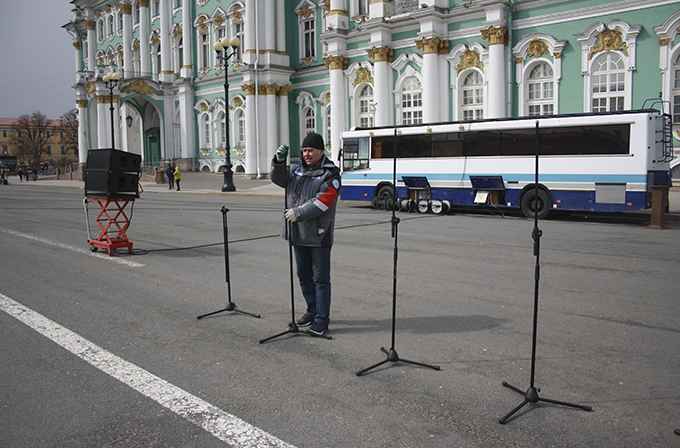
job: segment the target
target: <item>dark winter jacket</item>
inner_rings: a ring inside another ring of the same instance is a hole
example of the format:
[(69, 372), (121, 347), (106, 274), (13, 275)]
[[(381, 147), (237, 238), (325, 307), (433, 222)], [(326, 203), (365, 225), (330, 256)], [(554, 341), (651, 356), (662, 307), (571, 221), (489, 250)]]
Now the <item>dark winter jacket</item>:
[[(297, 220), (290, 226), (291, 240), (292, 245), (313, 247), (328, 246), (333, 245), (333, 233), (337, 200), (341, 191), (340, 171), (331, 160), (324, 155), (321, 160), (311, 167), (307, 166), (303, 160), (298, 164), (289, 165), (287, 173), (285, 162), (278, 162), (275, 155), (272, 162), (270, 176), (273, 183), (286, 189), (286, 209), (293, 209)], [(287, 222), (284, 216), (282, 235), (286, 240), (288, 235)]]

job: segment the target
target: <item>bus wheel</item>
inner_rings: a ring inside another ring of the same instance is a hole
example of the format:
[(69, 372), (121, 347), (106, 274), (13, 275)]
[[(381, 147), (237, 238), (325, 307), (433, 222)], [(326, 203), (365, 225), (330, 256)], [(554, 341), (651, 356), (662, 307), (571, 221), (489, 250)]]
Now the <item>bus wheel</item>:
[(376, 197), (384, 199), (383, 200), (388, 197), (392, 198), (396, 198), (396, 192), (393, 186), (389, 184), (385, 184), (381, 186), (380, 186), (377, 191), (375, 195)]
[(538, 200), (535, 199), (536, 193), (534, 188), (530, 188), (522, 197), (520, 206), (522, 212), (527, 218), (534, 219), (536, 211), (537, 209), (538, 219), (544, 219), (548, 217), (551, 211), (551, 202), (549, 193), (539, 187), (538, 192)]
[(437, 200), (430, 200), (430, 210), (435, 214), (441, 214), (443, 211), (443, 206), (441, 201)]
[(443, 200), (442, 202), (442, 206), (443, 210), (442, 213), (444, 214), (448, 214), (451, 210), (451, 206), (449, 201), (447, 200)]
[(428, 200), (423, 200), (425, 199), (418, 201), (417, 207), (417, 211), (420, 213), (427, 213), (429, 209), (429, 205)]

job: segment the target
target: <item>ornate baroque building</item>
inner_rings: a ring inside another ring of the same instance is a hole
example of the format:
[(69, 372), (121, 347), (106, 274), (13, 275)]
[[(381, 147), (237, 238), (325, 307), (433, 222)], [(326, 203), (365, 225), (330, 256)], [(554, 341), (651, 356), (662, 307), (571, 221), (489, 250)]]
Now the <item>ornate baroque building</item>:
[[(610, 111), (642, 108), (648, 99), (663, 99), (675, 125), (680, 123), (680, 0), (107, 0), (73, 0), (74, 20), (63, 26), (74, 38), (77, 81), (74, 85), (79, 116), (79, 158), (84, 164), (88, 149), (111, 147), (111, 95), (114, 108), (113, 132), (117, 148), (141, 154), (146, 164), (156, 164), (168, 159), (178, 159), (185, 169), (218, 171), (224, 168), (226, 135), (225, 114), (229, 117), (229, 137), (233, 169), (255, 175), (267, 175), (271, 157), (281, 142), (291, 145), (294, 157), (305, 134), (314, 131), (323, 135), (333, 159), (337, 160), (342, 132), (356, 126), (378, 126), (547, 114)], [(229, 93), (225, 104), (224, 69), (212, 45), (224, 37), (240, 37), (241, 45), (228, 63)], [(112, 70), (122, 77), (112, 92), (101, 79)], [(674, 138), (680, 138), (680, 128), (674, 130)]]

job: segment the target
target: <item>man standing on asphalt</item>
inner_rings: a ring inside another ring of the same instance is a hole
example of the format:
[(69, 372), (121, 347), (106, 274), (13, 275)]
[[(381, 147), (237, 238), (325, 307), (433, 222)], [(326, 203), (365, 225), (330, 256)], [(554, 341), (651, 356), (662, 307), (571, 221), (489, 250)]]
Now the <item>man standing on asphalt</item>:
[(316, 335), (323, 335), (328, 331), (331, 297), (330, 268), (330, 256), (332, 244), (337, 200), (341, 189), (340, 171), (330, 159), (325, 156), (322, 135), (311, 133), (302, 141), (302, 162), (286, 167), (285, 163), (288, 152), (286, 144), (279, 147), (272, 161), (270, 177), (273, 183), (286, 189), (286, 208), (283, 220), (284, 229), (282, 234), (294, 247), (298, 277), (303, 295), (307, 304), (306, 313), (295, 323), (301, 327), (311, 325), (309, 332)]

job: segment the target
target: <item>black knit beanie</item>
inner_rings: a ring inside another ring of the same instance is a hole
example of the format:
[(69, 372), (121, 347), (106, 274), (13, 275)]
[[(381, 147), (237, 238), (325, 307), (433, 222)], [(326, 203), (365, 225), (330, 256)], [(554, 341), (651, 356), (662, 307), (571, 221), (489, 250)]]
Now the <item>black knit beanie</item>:
[(302, 143), (302, 148), (309, 147), (317, 149), (324, 150), (325, 149), (324, 142), (322, 136), (317, 133), (309, 133), (304, 139)]

